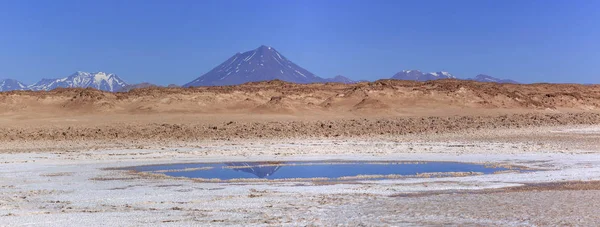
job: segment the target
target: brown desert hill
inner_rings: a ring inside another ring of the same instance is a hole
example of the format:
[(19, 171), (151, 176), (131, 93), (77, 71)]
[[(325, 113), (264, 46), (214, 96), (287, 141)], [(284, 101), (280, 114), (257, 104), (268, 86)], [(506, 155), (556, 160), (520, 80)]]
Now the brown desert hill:
[(86, 88), (88, 89), (70, 90), (65, 92), (74, 92), (73, 96), (69, 99), (64, 102), (62, 106), (63, 108), (78, 112), (99, 111), (111, 111), (116, 107), (116, 103), (114, 101), (115, 97), (110, 93), (104, 92), (91, 88)]
[(256, 82), (233, 86), (183, 88), (173, 87), (153, 87), (134, 89), (128, 92), (111, 93), (92, 89), (57, 89), (50, 91), (22, 91), (0, 92), (0, 144), (31, 144), (35, 141), (52, 146), (58, 141), (88, 148), (106, 144), (121, 146), (150, 143), (174, 143), (207, 139), (236, 139), (315, 137), (341, 137), (454, 132), (458, 130), (512, 128), (552, 125), (583, 124), (600, 124), (600, 86), (565, 84), (502, 84), (457, 80), (440, 80), (424, 82), (388, 80), (352, 84), (327, 83), (323, 84), (296, 84), (279, 81)]
[(289, 114), (294, 112), (294, 110), (291, 104), (289, 104), (286, 97), (278, 96), (273, 96), (269, 101), (255, 108), (253, 111), (259, 113), (284, 113)]
[(153, 84), (145, 82), (144, 83), (134, 84), (132, 84), (125, 86), (119, 90), (117, 91), (120, 92), (127, 92), (131, 90), (136, 89), (152, 87), (160, 87), (160, 86)]
[(459, 80), (440, 80), (424, 82), (389, 80), (380, 80), (373, 82), (364, 82), (356, 84), (340, 84), (336, 83), (318, 84), (296, 84), (278, 81), (254, 82), (235, 86), (176, 88), (153, 87), (134, 89), (128, 92), (112, 93), (89, 89), (57, 89), (50, 91), (13, 91), (0, 93), (0, 114), (25, 114), (29, 111), (33, 112), (40, 111), (50, 114), (60, 115), (73, 112), (99, 112), (121, 114), (149, 113), (245, 113), (300, 114), (323, 113), (361, 115), (354, 110), (360, 109), (365, 110), (370, 108), (390, 110), (385, 114), (396, 115), (404, 115), (412, 109), (427, 109), (432, 110), (448, 108), (471, 109), (496, 109), (549, 110), (566, 109), (588, 111), (597, 110), (600, 106), (600, 86), (565, 84), (501, 84)]
[(367, 97), (363, 99), (359, 103), (353, 106), (352, 110), (358, 111), (361, 110), (379, 111), (388, 109), (391, 107), (390, 106), (377, 99), (369, 97)]

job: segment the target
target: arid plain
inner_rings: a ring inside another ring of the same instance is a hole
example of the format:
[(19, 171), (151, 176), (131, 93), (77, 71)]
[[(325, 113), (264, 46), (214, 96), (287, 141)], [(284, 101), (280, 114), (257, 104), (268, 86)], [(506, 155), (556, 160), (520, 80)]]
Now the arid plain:
[[(14, 91), (0, 93), (0, 225), (13, 226), (27, 225), (74, 226), (101, 224), (109, 226), (196, 225), (345, 225), (350, 226), (429, 225), (542, 226), (569, 225), (594, 226), (600, 223), (600, 121), (600, 86), (567, 84), (502, 84), (455, 80), (420, 82), (382, 80), (348, 85), (332, 83), (303, 85), (274, 81), (222, 87), (174, 88), (143, 88), (124, 93), (112, 93), (89, 89), (59, 89), (47, 92)], [(300, 160), (432, 161), (482, 163), (490, 165), (520, 166), (535, 171), (431, 178), (412, 178), (334, 182), (290, 181), (210, 182), (145, 174), (117, 169), (122, 167), (170, 163), (245, 161), (295, 161)]]

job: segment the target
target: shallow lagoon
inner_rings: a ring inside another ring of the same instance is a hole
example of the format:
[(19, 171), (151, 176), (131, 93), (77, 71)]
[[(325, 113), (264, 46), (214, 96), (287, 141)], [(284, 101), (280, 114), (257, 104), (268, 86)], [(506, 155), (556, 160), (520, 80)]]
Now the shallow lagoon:
[(271, 180), (294, 179), (319, 179), (340, 180), (363, 177), (370, 179), (381, 179), (403, 176), (431, 176), (427, 174), (438, 174), (435, 176), (445, 176), (444, 173), (490, 174), (496, 172), (509, 170), (508, 168), (481, 164), (450, 162), (395, 162), (391, 161), (379, 162), (353, 161), (319, 161), (317, 162), (239, 162), (215, 163), (171, 164), (133, 167), (134, 171), (143, 172), (158, 173), (173, 177), (178, 177), (225, 180), (240, 179), (264, 179)]

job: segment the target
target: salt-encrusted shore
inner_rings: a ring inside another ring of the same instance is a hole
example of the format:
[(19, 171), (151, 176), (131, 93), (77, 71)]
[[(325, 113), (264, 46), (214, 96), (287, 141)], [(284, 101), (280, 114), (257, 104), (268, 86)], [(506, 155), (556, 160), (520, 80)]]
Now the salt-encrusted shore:
[[(539, 136), (540, 141), (524, 142), (507, 138), (495, 141), (479, 136), (442, 135), (422, 141), (389, 138), (316, 140), (278, 139), (247, 141), (212, 141), (200, 142), (191, 147), (118, 150), (98, 150), (67, 152), (20, 152), (0, 154), (0, 226), (73, 226), (92, 225), (119, 226), (276, 225), (366, 225), (370, 226), (399, 225), (510, 225), (516, 226), (543, 225), (593, 225), (599, 223), (600, 185), (600, 142), (589, 138), (585, 142), (573, 139), (571, 145), (559, 139), (554, 142), (548, 139), (555, 135), (571, 137), (598, 137), (598, 126), (572, 126), (537, 129), (521, 129), (522, 133), (532, 137)], [(519, 165), (541, 170), (527, 173), (508, 173), (459, 177), (394, 179), (377, 181), (358, 180), (341, 183), (284, 182), (204, 183), (192, 180), (166, 177), (151, 177), (116, 168), (140, 165), (176, 163), (239, 161), (296, 161), (301, 160), (442, 161)], [(566, 186), (556, 185), (557, 182), (569, 182)], [(535, 190), (529, 190), (526, 186), (536, 185)], [(509, 133), (518, 135), (518, 128)]]

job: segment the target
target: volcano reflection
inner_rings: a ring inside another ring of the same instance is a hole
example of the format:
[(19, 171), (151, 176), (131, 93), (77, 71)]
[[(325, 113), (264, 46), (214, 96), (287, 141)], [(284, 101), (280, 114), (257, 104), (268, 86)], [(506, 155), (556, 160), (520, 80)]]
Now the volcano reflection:
[(284, 162), (247, 162), (243, 163), (238, 162), (234, 163), (224, 163), (228, 166), (236, 167), (237, 168), (233, 168), (233, 170), (245, 172), (255, 175), (260, 178), (264, 178), (268, 177), (272, 175), (278, 170), (281, 168), (280, 164), (284, 164)]

